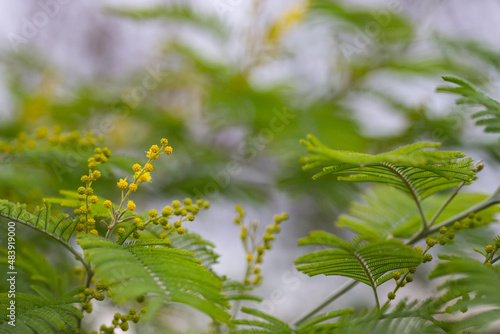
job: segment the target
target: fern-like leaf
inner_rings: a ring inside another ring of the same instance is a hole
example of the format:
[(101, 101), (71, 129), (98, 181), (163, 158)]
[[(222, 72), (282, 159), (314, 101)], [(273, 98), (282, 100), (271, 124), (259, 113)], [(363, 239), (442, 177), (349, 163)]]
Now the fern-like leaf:
[(16, 293), (15, 300), (15, 327), (9, 324), (10, 319), (7, 317), (10, 311), (7, 309), (10, 305), (11, 298), (7, 294), (0, 294), (0, 312), (1, 316), (0, 323), (0, 333), (22, 334), (33, 333), (47, 334), (64, 332), (65, 333), (69, 331), (73, 333), (78, 332), (77, 322), (84, 316), (72, 303), (78, 302), (78, 299), (70, 296), (69, 294), (60, 299), (54, 299), (42, 298), (20, 293)]
[(65, 214), (59, 214), (55, 216), (51, 216), (50, 209), (50, 204), (45, 204), (44, 207), (37, 207), (33, 213), (26, 211), (26, 205), (13, 203), (6, 200), (0, 200), (0, 218), (10, 221), (13, 221), (27, 226), (59, 240), (63, 242), (67, 243), (71, 237), (75, 225), (73, 220), (68, 220), (69, 216)]
[(233, 323), (239, 326), (244, 326), (249, 328), (239, 328), (231, 333), (242, 334), (269, 334), (273, 333), (288, 334), (296, 333), (297, 334), (330, 333), (339, 326), (338, 322), (330, 322), (332, 319), (341, 318), (348, 314), (350, 314), (355, 311), (351, 309), (346, 309), (335, 311), (325, 314), (321, 314), (311, 318), (307, 321), (303, 323), (295, 329), (284, 322), (266, 313), (253, 309), (243, 307), (241, 311), (247, 314), (258, 318), (258, 320), (253, 320), (243, 319), (233, 320)]
[(0, 221), (10, 222), (14, 222), (18, 224), (24, 225), (48, 236), (62, 245), (74, 255), (76, 259), (80, 261), (85, 266), (87, 270), (90, 269), (82, 257), (69, 243), (75, 229), (77, 222), (65, 214), (51, 215), (51, 207), (50, 203), (44, 203), (44, 208), (37, 207), (34, 212), (27, 212), (25, 204), (17, 204), (4, 200), (0, 200)]
[(339, 323), (339, 327), (331, 333), (353, 334), (364, 333), (376, 334), (399, 333), (417, 334), (446, 333), (443, 329), (436, 325), (437, 321), (433, 320), (433, 315), (440, 304), (431, 298), (424, 301), (411, 301), (403, 300), (395, 306), (390, 308), (386, 306), (379, 310), (375, 309), (371, 311), (367, 312), (363, 310), (355, 314), (351, 314), (346, 316), (343, 321)]
[(195, 254), (195, 258), (199, 259), (202, 263), (202, 265), (208, 268), (217, 263), (219, 256), (218, 254), (214, 252), (215, 245), (212, 243), (204, 239), (200, 235), (191, 232), (187, 232), (182, 235), (172, 235), (168, 238), (170, 238), (172, 247), (183, 250), (191, 252)]
[(457, 320), (447, 324), (447, 329), (451, 332), (458, 332), (464, 330), (479, 330), (488, 326), (499, 319), (500, 315), (500, 266), (487, 266), (482, 263), (470, 258), (441, 255), (438, 257), (442, 260), (430, 274), (429, 278), (448, 278), (438, 289), (444, 293), (440, 298), (443, 304), (448, 303), (447, 312), (454, 313), (476, 307), (481, 307), (489, 310), (480, 313), (474, 312), (466, 313)]
[(310, 276), (321, 275), (337, 275), (352, 278), (375, 288), (385, 282), (383, 276), (389, 272), (396, 270), (417, 266), (422, 262), (423, 256), (412, 248), (395, 239), (366, 243), (361, 238), (356, 238), (349, 242), (343, 240), (330, 233), (319, 231), (310, 232), (309, 237), (299, 240), (299, 245), (317, 245), (329, 247), (329, 248), (313, 252), (300, 257), (295, 262), (298, 270)]
[(226, 323), (230, 320), (225, 308), (230, 307), (221, 292), (222, 283), (217, 277), (201, 265), (201, 261), (195, 258), (193, 253), (168, 247), (168, 243), (164, 241), (155, 239), (148, 239), (132, 242), (122, 245), (103, 238), (90, 235), (79, 237), (78, 242), (84, 250), (85, 258), (93, 265), (96, 276), (112, 285), (111, 289), (114, 300), (120, 303), (128, 302), (142, 295), (146, 295), (162, 299), (166, 302), (174, 302), (188, 305), (208, 315), (214, 319)]
[(436, 88), (438, 92), (446, 92), (463, 96), (456, 101), (456, 105), (466, 105), (472, 107), (484, 107), (484, 109), (473, 114), (471, 118), (476, 119), (476, 125), (485, 127), (484, 132), (491, 132), (500, 133), (500, 103), (480, 91), (471, 84), (464, 80), (454, 77), (444, 75), (443, 80), (456, 85), (459, 87), (445, 86)]
[(469, 185), (474, 179), (476, 173), (472, 158), (466, 158), (464, 153), (456, 152), (426, 150), (439, 147), (440, 143), (421, 142), (401, 147), (390, 152), (375, 155), (330, 149), (310, 134), (307, 141), (301, 141), (307, 148), (310, 155), (304, 157), (300, 160), (304, 164), (303, 169), (307, 170), (317, 168), (322, 168), (321, 172), (313, 176), (314, 180), (328, 174), (335, 174), (339, 180), (353, 182), (374, 182), (387, 184), (411, 194), (417, 201), (425, 198), (441, 190), (457, 186), (463, 182)]

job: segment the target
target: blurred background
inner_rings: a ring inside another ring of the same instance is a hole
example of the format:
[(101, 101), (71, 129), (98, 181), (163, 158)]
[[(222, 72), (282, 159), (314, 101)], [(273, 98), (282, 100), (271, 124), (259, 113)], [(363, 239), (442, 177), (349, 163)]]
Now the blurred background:
[[(116, 180), (130, 174), (132, 163), (144, 161), (144, 152), (163, 137), (168, 138), (175, 154), (158, 161), (152, 182), (134, 196), (140, 210), (160, 209), (179, 197), (205, 198), (212, 206), (187, 228), (217, 245), (216, 250), (221, 256), (213, 270), (234, 279), (244, 278), (245, 256), (239, 237), (239, 227), (234, 224), (235, 204), (242, 204), (249, 217), (270, 225), (273, 215), (286, 211), (290, 216), (263, 265), (264, 281), (255, 293), (265, 299), (259, 308), (287, 321), (293, 321), (345, 281), (335, 277), (307, 277), (294, 271), (293, 260), (307, 250), (297, 248), (297, 240), (316, 228), (352, 237), (334, 226), (338, 215), (347, 211), (351, 202), (359, 199), (364, 187), (338, 183), (332, 177), (311, 181), (311, 173), (302, 171), (298, 158), (306, 153), (298, 141), (311, 132), (331, 148), (375, 153), (420, 140), (441, 141), (446, 149), (459, 149), (486, 163), (478, 181), (466, 190), (490, 194), (500, 182), (498, 135), (484, 133), (470, 119), (470, 110), (455, 106), (456, 97), (435, 92), (444, 75), (456, 75), (473, 83), (494, 98), (500, 98), (498, 20), (500, 9), (498, 2), (437, 1), (431, 2), (390, 0), (370, 1), (297, 0), (119, 1), (82, 2), (70, 0), (21, 1), (0, 3), (0, 198), (27, 203), (42, 203), (43, 198), (60, 196), (59, 189), (76, 190), (94, 144), (108, 146), (114, 155), (103, 168), (103, 179), (96, 184), (96, 192), (102, 197), (117, 199)], [(369, 305), (373, 303), (368, 287), (359, 287), (329, 308)], [(190, 319), (178, 316), (167, 324), (179, 332), (197, 329)], [(405, 294), (417, 293), (421, 297), (433, 292), (424, 280), (418, 280)], [(35, 244), (46, 252), (58, 252), (43, 240)], [(58, 259), (62, 269), (70, 260)], [(26, 233), (26, 241), (40, 237)]]

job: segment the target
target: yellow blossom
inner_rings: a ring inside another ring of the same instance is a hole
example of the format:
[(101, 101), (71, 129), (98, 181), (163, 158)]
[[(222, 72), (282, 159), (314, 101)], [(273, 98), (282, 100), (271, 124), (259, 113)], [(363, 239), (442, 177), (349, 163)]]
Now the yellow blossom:
[(149, 182), (151, 181), (151, 177), (149, 172), (147, 172), (145, 173), (139, 177), (139, 181), (142, 182)]
[(119, 180), (121, 181), (117, 182), (117, 186), (121, 189), (123, 189), (127, 188), (128, 184), (125, 179), (121, 179)]
[(112, 202), (109, 200), (105, 200), (103, 204), (104, 206), (104, 207), (108, 208), (108, 209), (112, 207)]
[(132, 168), (134, 172), (140, 172), (142, 168), (141, 165), (140, 165), (136, 163), (137, 164), (134, 164)]
[(134, 202), (130, 200), (129, 200), (127, 204), (127, 209), (130, 211), (134, 211), (136, 208), (136, 206)]
[(168, 155), (172, 154), (173, 150), (174, 149), (170, 146), (167, 146), (165, 149), (165, 153)]
[(158, 217), (158, 214), (157, 210), (153, 209), (149, 211), (149, 216), (151, 219), (155, 219), (154, 218)]
[(154, 153), (158, 153), (159, 151), (159, 147), (157, 145), (153, 145), (150, 147), (150, 151)]
[(91, 177), (93, 181), (94, 181), (100, 178), (101, 176), (101, 172), (97, 170), (96, 170), (92, 172)]
[(137, 184), (133, 183), (132, 182), (129, 186), (129, 189), (133, 192), (135, 192), (137, 189)]

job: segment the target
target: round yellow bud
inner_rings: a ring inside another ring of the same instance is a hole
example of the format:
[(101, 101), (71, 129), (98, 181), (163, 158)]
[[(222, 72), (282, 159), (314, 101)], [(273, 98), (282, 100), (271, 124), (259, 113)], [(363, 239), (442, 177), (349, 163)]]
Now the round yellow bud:
[(130, 211), (134, 211), (136, 208), (136, 206), (134, 202), (130, 200), (129, 200), (127, 204), (127, 209)]
[(126, 189), (128, 186), (128, 184), (125, 179), (121, 179), (119, 180), (121, 181), (117, 182), (117, 186), (121, 189)]

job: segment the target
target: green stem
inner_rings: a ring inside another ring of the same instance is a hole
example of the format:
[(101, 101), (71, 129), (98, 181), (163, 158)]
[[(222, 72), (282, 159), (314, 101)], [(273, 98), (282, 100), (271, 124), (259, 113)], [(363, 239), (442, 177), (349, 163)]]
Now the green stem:
[(455, 197), (461, 189), (465, 184), (465, 182), (461, 182), (460, 184), (454, 191), (446, 201), (438, 210), (429, 222), (429, 226), (431, 226), (434, 224), (441, 214), (449, 204)]
[(297, 326), (299, 325), (324, 308), (340, 297), (345, 293), (350, 290), (360, 282), (351, 279), (343, 284), (328, 297), (320, 304), (315, 308), (309, 312), (300, 317), (292, 326)]
[(420, 231), (407, 242), (407, 244), (413, 244), (423, 238), (436, 232), (438, 232), (441, 227), (447, 227), (453, 224), (454, 222), (459, 221), (467, 217), (469, 213), (476, 213), (486, 209), (491, 206), (496, 204), (500, 204), (500, 187), (498, 187), (494, 194), (482, 202), (446, 220), (435, 226), (430, 228), (426, 231)]

